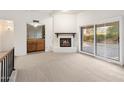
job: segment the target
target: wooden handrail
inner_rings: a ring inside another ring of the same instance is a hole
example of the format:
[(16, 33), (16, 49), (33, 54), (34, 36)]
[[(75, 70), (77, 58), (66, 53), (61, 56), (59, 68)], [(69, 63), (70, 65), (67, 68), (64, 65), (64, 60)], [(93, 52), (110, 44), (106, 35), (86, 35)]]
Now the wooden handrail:
[(15, 48), (13, 48), (8, 51), (4, 51), (0, 53), (0, 63), (11, 51)]

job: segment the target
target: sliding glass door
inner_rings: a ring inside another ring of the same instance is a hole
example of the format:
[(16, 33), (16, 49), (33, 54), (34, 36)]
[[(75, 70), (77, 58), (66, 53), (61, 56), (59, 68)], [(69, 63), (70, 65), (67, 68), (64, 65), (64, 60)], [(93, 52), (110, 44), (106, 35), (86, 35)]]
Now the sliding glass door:
[[(81, 50), (84, 52), (96, 55), (97, 56), (103, 57), (104, 58), (111, 59), (119, 61), (119, 23), (118, 21), (116, 22), (112, 22), (108, 23), (100, 24), (95, 25), (95, 29), (94, 27), (93, 25), (89, 26), (82, 27), (81, 30)], [(94, 29), (95, 30), (95, 34), (94, 31)]]
[(118, 60), (119, 60), (119, 22), (110, 22), (112, 23), (108, 23), (96, 25), (96, 50), (97, 50), (96, 54), (99, 56), (111, 59)]
[(82, 27), (82, 32), (81, 30), (82, 38), (82, 51), (93, 54), (94, 52), (94, 26), (88, 26), (86, 27)]

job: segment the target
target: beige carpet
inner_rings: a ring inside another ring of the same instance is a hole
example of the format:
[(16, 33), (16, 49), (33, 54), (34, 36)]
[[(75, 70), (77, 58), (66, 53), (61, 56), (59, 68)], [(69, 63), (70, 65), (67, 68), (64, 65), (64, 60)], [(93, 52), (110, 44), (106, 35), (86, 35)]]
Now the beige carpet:
[(99, 60), (92, 58), (92, 57), (76, 53), (73, 54), (69, 53), (40, 53), (36, 54), (31, 54), (26, 56), (16, 57), (15, 62), (16, 68), (18, 72), (17, 75), (16, 82), (82, 82), (89, 81), (87, 82), (104, 81), (124, 81), (124, 68), (123, 68), (120, 66), (109, 63)]

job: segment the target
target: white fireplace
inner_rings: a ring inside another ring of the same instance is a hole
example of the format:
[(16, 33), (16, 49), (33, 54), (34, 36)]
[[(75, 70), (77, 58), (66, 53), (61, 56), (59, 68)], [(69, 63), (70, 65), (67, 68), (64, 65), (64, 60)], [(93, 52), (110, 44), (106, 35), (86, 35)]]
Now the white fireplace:
[(73, 52), (77, 52), (77, 49), (75, 45), (76, 40), (75, 39), (75, 34), (77, 33), (56, 33), (55, 38), (55, 43), (54, 52), (62, 52), (66, 53)]

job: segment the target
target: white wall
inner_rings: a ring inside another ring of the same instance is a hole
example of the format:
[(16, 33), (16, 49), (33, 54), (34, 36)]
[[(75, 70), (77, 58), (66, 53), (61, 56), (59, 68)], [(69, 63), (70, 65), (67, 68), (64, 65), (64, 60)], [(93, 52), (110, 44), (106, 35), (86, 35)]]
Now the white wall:
[(8, 10), (9, 11), (2, 11), (1, 9), (0, 14), (0, 19), (11, 20), (13, 20), (15, 29), (15, 34), (14, 32), (15, 36), (14, 46), (15, 48), (15, 55), (18, 56), (22, 55), (26, 55), (27, 48), (25, 47), (27, 47), (26, 43), (27, 37), (26, 25), (27, 23), (31, 23), (34, 19), (38, 19), (40, 22), (44, 19), (49, 17), (49, 11), (18, 11), (20, 10), (16, 11), (12, 11)]
[(11, 49), (14, 45), (14, 26), (13, 21), (9, 20), (0, 20), (0, 25), (2, 26), (1, 31), (1, 37), (0, 35), (1, 39), (1, 51), (6, 51)]
[(54, 22), (53, 26), (54, 24), (54, 33), (57, 32), (76, 32), (76, 23), (77, 25), (76, 19), (76, 15), (74, 14), (57, 14), (53, 16)]
[(83, 12), (79, 14), (78, 15), (77, 19), (78, 17), (78, 25), (82, 25), (93, 24), (98, 22), (107, 18), (110, 18), (119, 16), (123, 16), (124, 15), (124, 11), (122, 10), (90, 10), (88, 12), (88, 10)]
[(2, 51), (1, 47), (2, 49), (2, 45), (1, 41), (2, 43), (1, 38), (1, 31), (0, 34), (0, 51)]
[(42, 25), (45, 25), (45, 50), (46, 52), (51, 51), (52, 51), (53, 47), (53, 19), (54, 18), (50, 17), (48, 18), (47, 18), (43, 20), (42, 21)]
[[(86, 11), (79, 14), (78, 13), (77, 20), (77, 24), (78, 22), (77, 27), (78, 33), (80, 33), (80, 26), (82, 26), (87, 25), (100, 23), (109, 21), (116, 20), (116, 19), (120, 21), (120, 64), (124, 64), (124, 49), (123, 45), (124, 47), (124, 41), (123, 43), (124, 37), (124, 18), (122, 17), (117, 17), (120, 16), (124, 16), (124, 11), (119, 10), (121, 11), (111, 11), (113, 10), (109, 11), (105, 10), (107, 11), (103, 10), (105, 11), (100, 10), (102, 11), (98, 10), (100, 11), (94, 10), (96, 11)], [(77, 36), (79, 37), (78, 39), (79, 43), (78, 41), (79, 49), (80, 51), (80, 34)]]
[(0, 23), (0, 51), (2, 51), (2, 25)]

